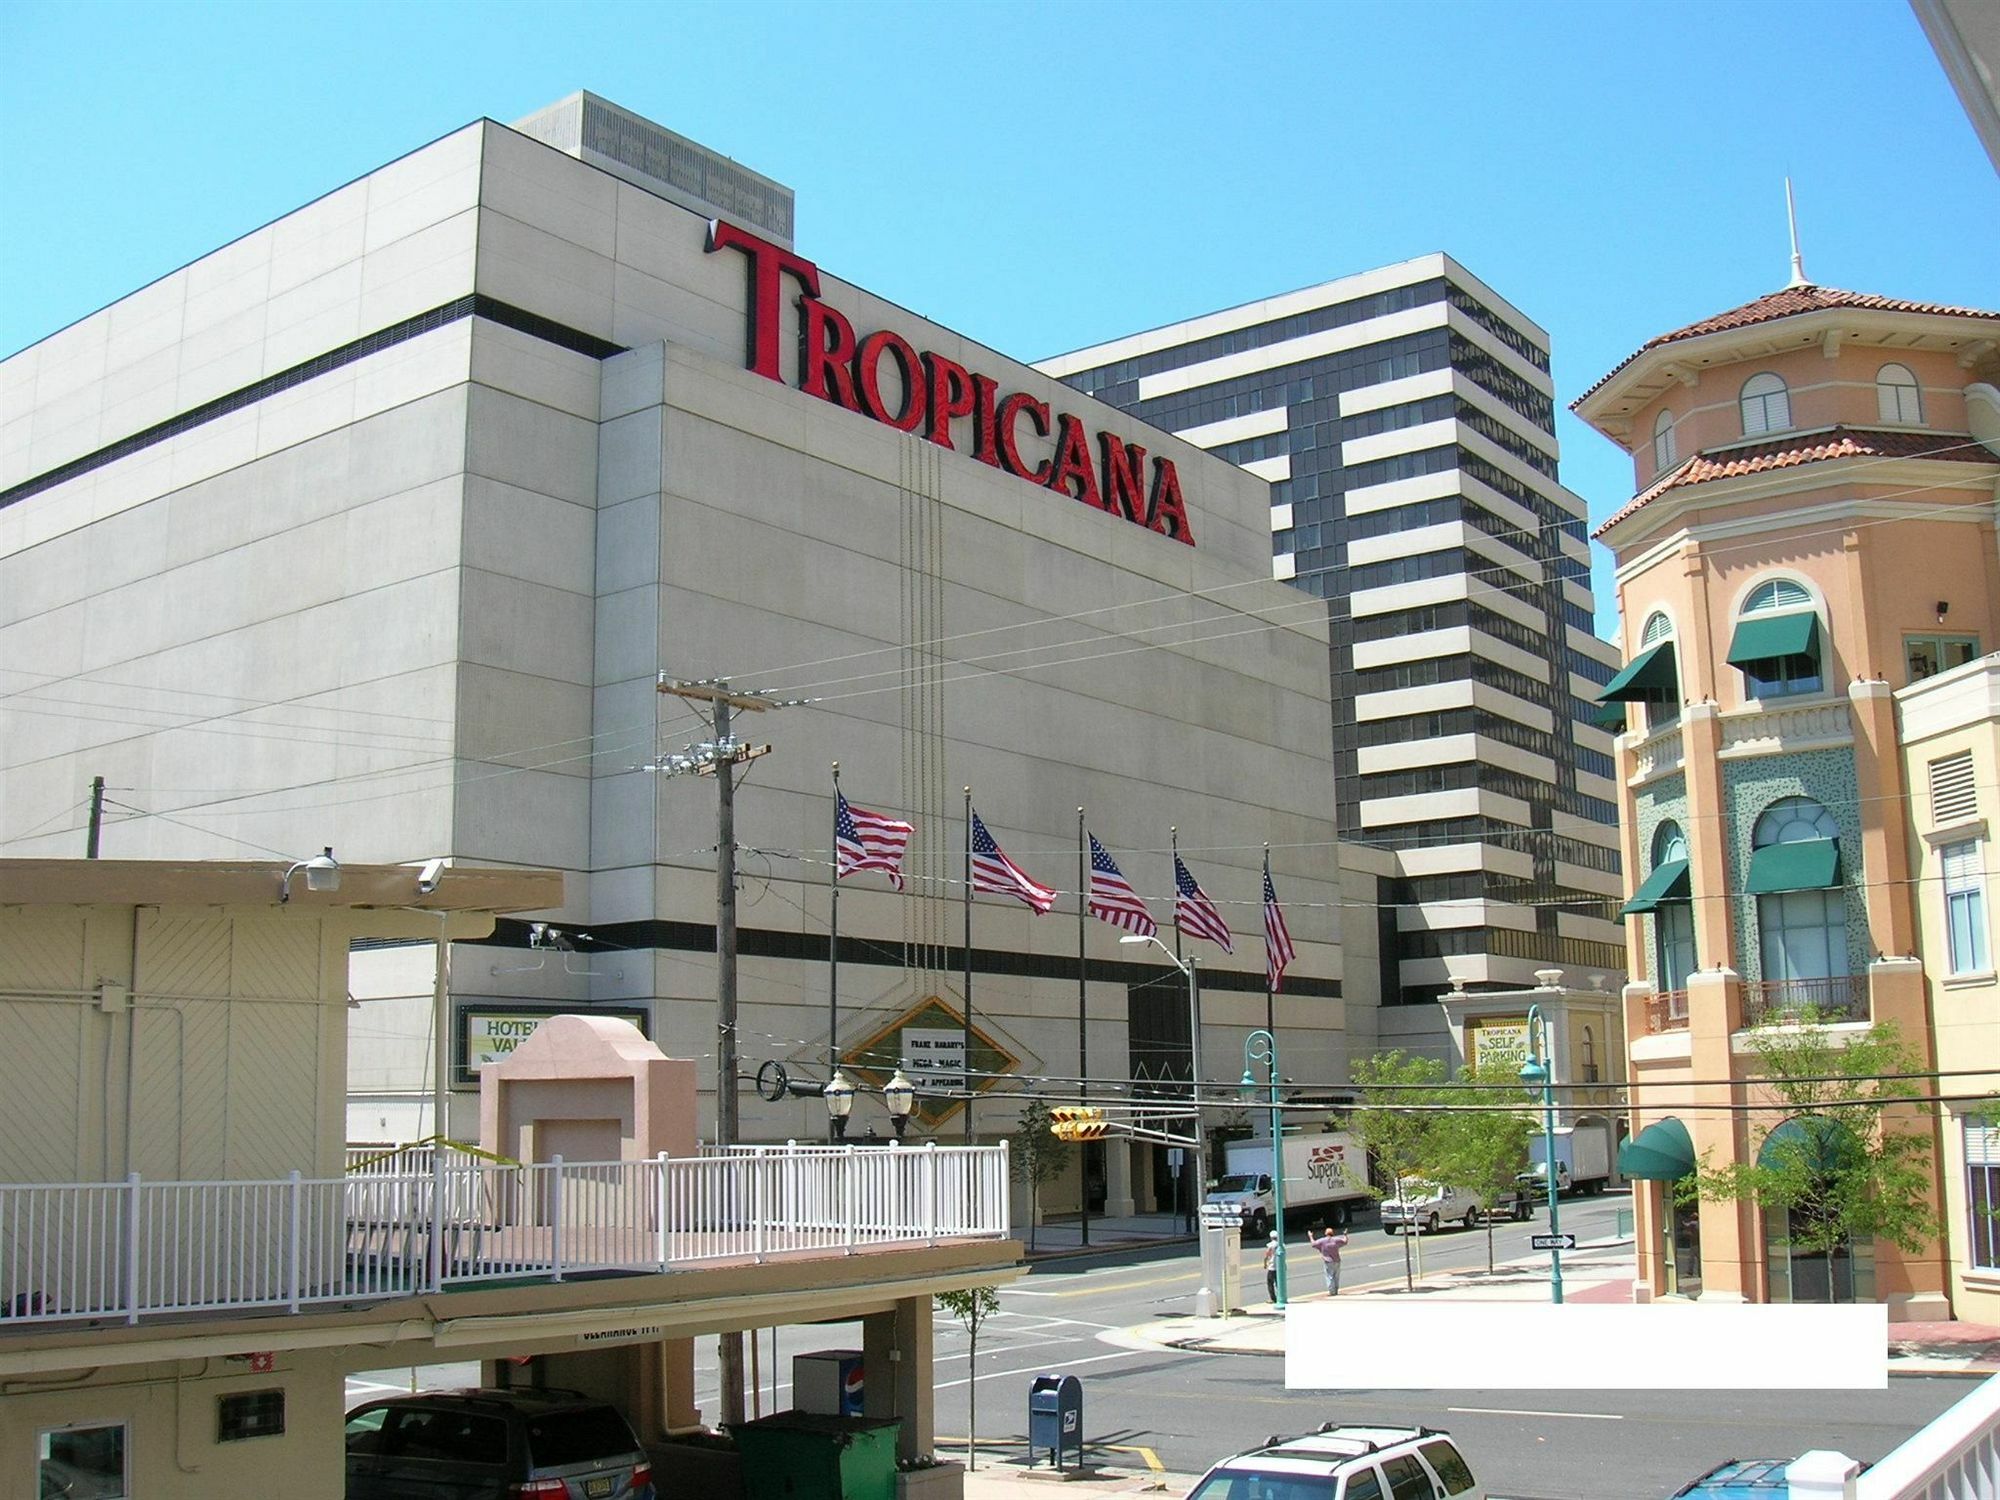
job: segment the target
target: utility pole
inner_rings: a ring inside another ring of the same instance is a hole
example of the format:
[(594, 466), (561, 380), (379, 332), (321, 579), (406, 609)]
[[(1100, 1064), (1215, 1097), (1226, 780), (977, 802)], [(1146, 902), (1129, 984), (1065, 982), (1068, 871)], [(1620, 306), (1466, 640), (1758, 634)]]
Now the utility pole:
[[(715, 775), (718, 788), (717, 899), (717, 1018), (716, 1145), (735, 1146), (739, 1137), (738, 1078), (738, 996), (736, 874), (734, 819), (735, 767), (770, 753), (771, 745), (752, 747), (739, 743), (732, 734), (733, 710), (759, 711), (791, 705), (756, 692), (736, 693), (725, 680), (670, 681), (662, 674), (657, 691), (712, 705), (713, 740), (661, 759), (648, 769), (669, 775), (686, 774)], [(744, 1351), (741, 1331), (719, 1335), (720, 1420), (725, 1425), (744, 1421)]]
[(93, 776), (91, 794), (86, 857), (93, 860), (99, 858), (101, 828), (105, 787), (105, 778), (101, 775)]

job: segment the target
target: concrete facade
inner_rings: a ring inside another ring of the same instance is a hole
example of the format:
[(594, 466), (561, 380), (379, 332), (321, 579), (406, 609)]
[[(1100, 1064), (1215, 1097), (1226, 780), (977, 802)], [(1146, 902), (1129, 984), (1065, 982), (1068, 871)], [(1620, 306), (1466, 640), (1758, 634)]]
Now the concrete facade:
[[(976, 1024), (1013, 1076), (1077, 1074), (1076, 807), (1163, 920), (1172, 914), (1168, 830), (1244, 940), (1206, 964), (1205, 1072), (1233, 1079), (1240, 1035), (1263, 1021), (1258, 874), (1266, 842), (1299, 951), (1277, 1011), (1299, 1077), (1343, 1078), (1347, 1003), (1373, 1000), (1344, 973), (1326, 702), (1326, 627), (1269, 577), (1269, 504), (1264, 482), (850, 284), (822, 274), (821, 297), (864, 335), (880, 329), (1177, 464), (1194, 546), (980, 461), (972, 416), (931, 442), (800, 390), (788, 300), (778, 380), (746, 368), (753, 291), (742, 254), (707, 251), (708, 222), (627, 163), (617, 173), (485, 120), (403, 157), (45, 339), (0, 364), (0, 659), (7, 673), (0, 851), (80, 853), (75, 807), (96, 774), (114, 788), (105, 852), (156, 858), (334, 846), (343, 859), (553, 866), (572, 872), (561, 947), (531, 948), (523, 923), (451, 956), (454, 1007), (633, 1009), (658, 1043), (702, 1066), (704, 1132), (714, 1108), (714, 786), (637, 769), (706, 731), (655, 679), (721, 677), (810, 702), (741, 726), (774, 746), (741, 793), (743, 1063), (824, 1064), (832, 761), (853, 801), (915, 822), (907, 896), (859, 876), (841, 906), (843, 1052), (932, 996), (960, 1005), (962, 787), (1012, 858), (1066, 894), (1051, 917), (982, 897), (973, 926)], [(428, 952), (358, 952), (354, 1138), (402, 1140), (430, 1132)], [(1175, 978), (1092, 921), (1085, 936), (1091, 1073), (1131, 1077), (1132, 994)], [(817, 1138), (826, 1128), (817, 1100), (766, 1105), (744, 1096), (745, 1139)], [(1152, 1191), (1148, 1163), (1113, 1153), (1114, 1210)], [(452, 1134), (472, 1132), (468, 1075), (457, 1071)], [(1019, 423), (1031, 465), (1053, 446)], [(988, 1109), (979, 1133), (1009, 1128), (1012, 1109)]]

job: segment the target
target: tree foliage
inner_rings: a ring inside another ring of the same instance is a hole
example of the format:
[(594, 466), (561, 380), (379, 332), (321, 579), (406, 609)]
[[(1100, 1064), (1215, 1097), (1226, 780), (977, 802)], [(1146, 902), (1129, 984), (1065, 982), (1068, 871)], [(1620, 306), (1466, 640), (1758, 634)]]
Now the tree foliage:
[[(1363, 1105), (1349, 1114), (1346, 1128), (1367, 1148), (1375, 1179), (1366, 1186), (1377, 1198), (1392, 1194), (1404, 1178), (1438, 1178), (1446, 1114), (1434, 1107), (1446, 1101), (1444, 1063), (1394, 1049), (1354, 1062), (1350, 1073)], [(1415, 1286), (1405, 1237), (1406, 1285)]]
[(967, 1440), (968, 1468), (976, 1468), (976, 1399), (978, 1382), (976, 1364), (978, 1332), (988, 1317), (1001, 1310), (996, 1288), (989, 1286), (978, 1286), (935, 1293), (935, 1303), (965, 1327), (969, 1338), (967, 1395), (968, 1399), (968, 1417)]
[[(1495, 1260), (1493, 1217), (1498, 1206), (1516, 1192), (1516, 1177), (1528, 1166), (1529, 1144), (1540, 1128), (1532, 1111), (1537, 1099), (1520, 1081), (1517, 1069), (1506, 1064), (1481, 1072), (1469, 1066), (1447, 1091), (1455, 1104), (1480, 1107), (1441, 1114), (1435, 1127), (1433, 1176), (1475, 1193), (1486, 1206), (1488, 1273), (1493, 1272)], [(1520, 1106), (1518, 1113), (1491, 1107), (1511, 1104)], [(1487, 1084), (1507, 1085), (1503, 1088), (1472, 1087)]]
[(1067, 1168), (1071, 1158), (1072, 1144), (1053, 1136), (1049, 1106), (1038, 1097), (1030, 1097), (1022, 1108), (1016, 1128), (1010, 1137), (1009, 1169), (1013, 1179), (1024, 1183), (1030, 1188), (1031, 1206), (1029, 1229), (1029, 1249), (1034, 1250), (1040, 1215), (1040, 1191), (1043, 1185), (1060, 1176)]
[(1943, 1231), (1931, 1197), (1934, 1184), (1930, 1132), (1903, 1128), (1885, 1116), (1900, 1103), (1920, 1096), (1921, 1063), (1892, 1024), (1878, 1023), (1859, 1034), (1833, 1028), (1809, 1010), (1796, 1025), (1757, 1028), (1749, 1034), (1759, 1077), (1774, 1098), (1770, 1116), (1753, 1126), (1751, 1159), (1700, 1168), (1697, 1190), (1704, 1201), (1754, 1201), (1767, 1212), (1784, 1211), (1793, 1248), (1808, 1254), (1828, 1254), (1856, 1242), (1882, 1238), (1908, 1253), (1919, 1253)]

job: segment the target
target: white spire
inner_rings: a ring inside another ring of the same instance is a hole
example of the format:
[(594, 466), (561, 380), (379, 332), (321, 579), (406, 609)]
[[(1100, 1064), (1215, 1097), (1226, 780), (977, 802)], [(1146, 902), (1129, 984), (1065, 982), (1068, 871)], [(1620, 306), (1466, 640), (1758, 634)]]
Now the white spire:
[(1791, 250), (1791, 271), (1788, 286), (1795, 287), (1810, 284), (1805, 275), (1799, 241), (1796, 213), (1791, 179), (1787, 174), (1785, 183)]

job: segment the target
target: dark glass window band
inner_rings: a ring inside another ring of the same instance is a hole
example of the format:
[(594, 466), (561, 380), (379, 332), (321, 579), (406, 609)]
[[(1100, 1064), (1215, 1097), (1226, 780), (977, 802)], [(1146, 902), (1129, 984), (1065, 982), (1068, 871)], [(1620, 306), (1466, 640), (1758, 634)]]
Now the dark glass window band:
[(470, 294), (405, 320), (200, 405), (160, 423), (24, 481), (0, 493), (1, 509), (315, 378), (468, 317), (478, 317), (598, 360), (626, 351), (621, 346), (481, 294)]

